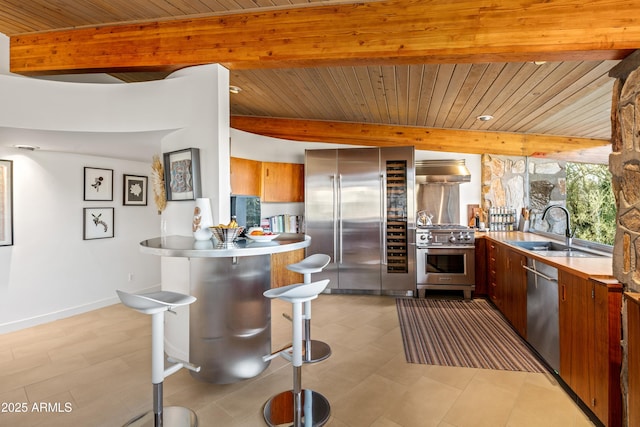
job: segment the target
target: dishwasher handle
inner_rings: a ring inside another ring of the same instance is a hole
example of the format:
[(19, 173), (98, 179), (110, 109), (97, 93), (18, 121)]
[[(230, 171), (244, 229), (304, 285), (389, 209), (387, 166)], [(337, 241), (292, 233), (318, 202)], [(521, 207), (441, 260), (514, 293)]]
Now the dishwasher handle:
[(559, 280), (557, 278), (553, 278), (544, 274), (543, 274), (532, 268), (525, 265), (522, 265), (523, 268), (528, 271), (534, 273), (534, 274), (543, 278), (549, 281), (556, 282)]

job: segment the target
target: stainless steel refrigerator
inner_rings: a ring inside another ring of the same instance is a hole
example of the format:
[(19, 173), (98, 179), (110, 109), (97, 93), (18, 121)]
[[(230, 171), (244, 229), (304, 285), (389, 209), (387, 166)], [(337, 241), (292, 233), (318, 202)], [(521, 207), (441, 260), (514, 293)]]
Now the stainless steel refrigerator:
[(306, 254), (325, 253), (331, 256), (331, 262), (322, 273), (314, 274), (313, 280), (330, 279), (329, 289), (333, 291), (359, 291), (376, 293), (411, 294), (415, 291), (415, 175), (413, 147), (391, 147), (387, 148), (374, 148), (307, 150), (305, 154), (305, 211), (306, 233), (313, 238)]

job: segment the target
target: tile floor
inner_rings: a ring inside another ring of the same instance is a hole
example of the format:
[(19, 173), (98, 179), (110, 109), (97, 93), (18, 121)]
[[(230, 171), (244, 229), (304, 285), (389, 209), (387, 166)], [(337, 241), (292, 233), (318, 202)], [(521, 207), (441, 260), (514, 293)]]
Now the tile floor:
[[(334, 354), (325, 362), (303, 367), (303, 385), (324, 394), (333, 406), (329, 426), (374, 426), (378, 427), (417, 426), (518, 426), (588, 426), (593, 425), (550, 375), (410, 364), (405, 363), (394, 298), (388, 297), (349, 295), (322, 295), (314, 303), (313, 337), (330, 343)], [(150, 365), (150, 321), (148, 316), (137, 313), (119, 304), (48, 324), (0, 336), (0, 426), (71, 426), (96, 427), (119, 426), (137, 414), (151, 408)], [(291, 387), (291, 367), (278, 357), (266, 371), (254, 379), (230, 385), (216, 385), (194, 381), (184, 369), (165, 380), (165, 405), (188, 406), (196, 411), (201, 426), (263, 426), (261, 407), (271, 395)], [(290, 312), (289, 304), (273, 301), (273, 348), (278, 348), (290, 341), (290, 324), (279, 313)]]

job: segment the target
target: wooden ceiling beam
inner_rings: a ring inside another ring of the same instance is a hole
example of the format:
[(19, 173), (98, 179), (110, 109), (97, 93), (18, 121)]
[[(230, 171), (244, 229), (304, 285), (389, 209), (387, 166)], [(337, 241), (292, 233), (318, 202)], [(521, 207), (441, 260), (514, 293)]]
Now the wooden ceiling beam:
[(554, 136), (535, 134), (523, 134), (481, 131), (470, 131), (402, 126), (368, 124), (326, 121), (237, 116), (231, 116), (231, 128), (261, 135), (289, 140), (309, 142), (321, 142), (369, 146), (414, 146), (418, 150), (453, 152), (472, 154), (482, 154), (486, 153), (511, 156), (557, 157), (558, 153), (566, 156), (566, 152), (576, 152), (609, 145), (609, 140)]
[(512, 62), (621, 59), (640, 46), (640, 16), (638, 3), (630, 0), (535, 0), (430, 0), (390, 0), (390, 1), (287, 8), (199, 17), (65, 30), (19, 35), (10, 38), (10, 68), (13, 73), (44, 74), (79, 72), (120, 72), (128, 70), (170, 71), (181, 67), (219, 62), (232, 69), (273, 68), (377, 64)]

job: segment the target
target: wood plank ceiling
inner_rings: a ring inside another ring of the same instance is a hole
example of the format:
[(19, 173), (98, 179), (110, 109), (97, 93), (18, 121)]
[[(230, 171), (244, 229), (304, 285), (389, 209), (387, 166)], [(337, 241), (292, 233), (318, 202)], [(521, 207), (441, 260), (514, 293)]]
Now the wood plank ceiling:
[[(601, 140), (605, 147), (610, 137), (610, 109), (613, 80), (607, 73), (619, 60), (589, 60), (560, 62), (504, 62), (449, 64), (352, 65), (287, 68), (231, 69), (230, 84), (242, 88), (241, 93), (231, 95), (231, 115), (238, 116), (297, 119), (454, 130), (504, 132), (516, 134), (536, 134)], [(179, 18), (253, 10), (278, 10), (282, 8), (345, 3), (340, 1), (288, 0), (65, 0), (32, 0), (28, 1), (0, 0), (0, 32), (10, 36), (52, 30), (129, 22), (169, 20)], [(167, 72), (128, 72), (112, 74), (127, 82), (142, 81), (163, 78)], [(607, 162), (606, 157), (582, 157), (590, 161)], [(485, 114), (493, 116), (494, 120), (482, 121), (476, 118)]]

